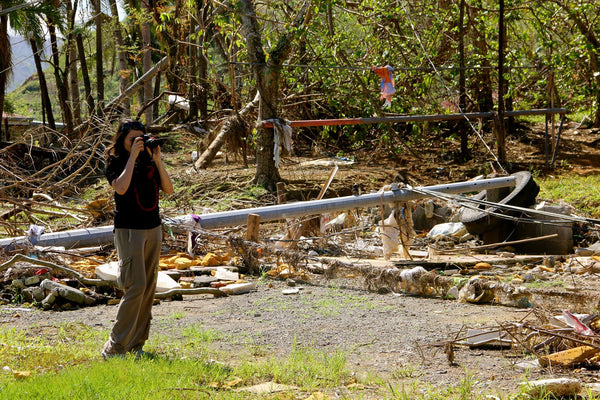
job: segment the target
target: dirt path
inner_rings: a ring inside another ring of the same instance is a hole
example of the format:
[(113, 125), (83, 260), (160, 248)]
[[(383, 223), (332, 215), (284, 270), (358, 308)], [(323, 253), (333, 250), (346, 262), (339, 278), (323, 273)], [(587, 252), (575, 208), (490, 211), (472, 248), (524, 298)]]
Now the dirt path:
[[(470, 374), (482, 391), (499, 390), (504, 393), (516, 391), (525, 372), (512, 365), (519, 360), (512, 351), (473, 349), (461, 346), (455, 347), (454, 363), (450, 364), (443, 348), (432, 344), (454, 338), (457, 332), (466, 327), (494, 327), (500, 322), (515, 322), (524, 317), (525, 311), (501, 306), (465, 304), (457, 301), (389, 293), (381, 294), (361, 290), (362, 282), (358, 279), (327, 280), (319, 276), (314, 276), (310, 283), (299, 283), (299, 294), (286, 295), (281, 292), (289, 287), (285, 281), (268, 279), (259, 282), (257, 290), (248, 294), (217, 298), (207, 295), (187, 296), (181, 301), (163, 301), (154, 307), (154, 319), (151, 335), (178, 335), (185, 326), (198, 324), (203, 328), (221, 332), (223, 339), (214, 342), (224, 354), (238, 355), (251, 353), (255, 356), (282, 355), (289, 354), (294, 346), (305, 346), (328, 353), (339, 351), (347, 355), (349, 369), (359, 376), (377, 375), (386, 379), (408, 381), (418, 380), (436, 386), (457, 385)], [(116, 306), (103, 305), (68, 311), (26, 311), (4, 306), (0, 315), (0, 323), (19, 328), (53, 325), (70, 322), (79, 322), (108, 331), (116, 313)], [(529, 379), (534, 379), (539, 373), (529, 373)]]

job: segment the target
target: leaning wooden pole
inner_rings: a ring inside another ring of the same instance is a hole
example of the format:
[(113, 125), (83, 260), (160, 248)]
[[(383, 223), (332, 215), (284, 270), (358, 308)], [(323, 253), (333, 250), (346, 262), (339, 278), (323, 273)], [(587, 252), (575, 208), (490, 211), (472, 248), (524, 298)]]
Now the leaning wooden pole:
[(103, 109), (104, 113), (109, 114), (124, 101), (128, 99), (140, 89), (144, 86), (145, 82), (151, 79), (163, 69), (168, 65), (168, 57), (165, 57), (162, 59), (118, 96), (106, 105)]
[(235, 126), (240, 124), (235, 123), (248, 114), (257, 106), (260, 99), (260, 95), (257, 91), (255, 98), (242, 109), (239, 113), (235, 113), (229, 117), (227, 119), (223, 124), (217, 136), (196, 162), (194, 166), (198, 170), (206, 168), (212, 161), (221, 147), (222, 147), (228, 137), (231, 133)]

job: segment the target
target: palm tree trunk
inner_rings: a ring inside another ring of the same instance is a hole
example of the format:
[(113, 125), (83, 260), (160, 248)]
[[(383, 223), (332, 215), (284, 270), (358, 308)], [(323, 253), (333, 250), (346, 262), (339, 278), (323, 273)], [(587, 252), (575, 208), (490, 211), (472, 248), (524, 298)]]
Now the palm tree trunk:
[[(4, 107), (4, 103), (5, 93), (8, 77), (12, 69), (12, 63), (11, 59), (12, 53), (10, 42), (8, 35), (8, 18), (5, 14), (0, 17), (0, 54), (3, 54), (0, 58), (0, 125), (2, 125), (3, 118), (2, 118)], [(0, 126), (0, 140), (8, 139), (8, 132), (5, 131), (6, 137), (3, 135), (2, 126)], [(2, 5), (0, 5), (0, 10), (2, 9)]]
[[(115, 39), (117, 46), (118, 55), (119, 77), (120, 75), (119, 82), (120, 94), (123, 93), (130, 83), (130, 74), (127, 73), (128, 66), (127, 65), (127, 54), (124, 48), (122, 29), (119, 19), (118, 9), (116, 0), (110, 0), (110, 6), (113, 17), (114, 31)], [(124, 115), (129, 116), (130, 114), (130, 102), (127, 101), (122, 104)]]
[(96, 37), (96, 68), (97, 90), (97, 102), (99, 109), (102, 107), (104, 100), (104, 79), (103, 56), (102, 20), (101, 0), (96, 0), (94, 3), (94, 10), (96, 15), (95, 20), (95, 25), (96, 29), (95, 33)]
[(38, 45), (35, 39), (30, 39), (30, 45), (32, 50), (40, 87), (41, 101), (42, 105), (43, 113), (46, 116), (48, 125), (52, 130), (56, 130), (56, 126), (51, 103), (48, 90), (47, 82), (45, 78), (45, 74), (43, 70), (41, 61), (40, 50), (38, 50)]
[(79, 32), (76, 36), (76, 40), (78, 52), (78, 57), (82, 74), (82, 79), (84, 83), (85, 95), (85, 99), (88, 105), (89, 114), (91, 115), (94, 113), (95, 103), (92, 92), (91, 85), (85, 52), (85, 49), (82, 34)]

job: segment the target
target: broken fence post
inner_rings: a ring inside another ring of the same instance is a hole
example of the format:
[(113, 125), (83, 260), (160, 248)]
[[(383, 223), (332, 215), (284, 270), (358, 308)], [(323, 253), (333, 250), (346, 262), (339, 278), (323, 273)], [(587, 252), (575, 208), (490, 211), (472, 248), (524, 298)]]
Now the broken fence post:
[(247, 227), (246, 240), (256, 242), (258, 242), (258, 238), (260, 223), (260, 215), (256, 214), (249, 214), (248, 217)]

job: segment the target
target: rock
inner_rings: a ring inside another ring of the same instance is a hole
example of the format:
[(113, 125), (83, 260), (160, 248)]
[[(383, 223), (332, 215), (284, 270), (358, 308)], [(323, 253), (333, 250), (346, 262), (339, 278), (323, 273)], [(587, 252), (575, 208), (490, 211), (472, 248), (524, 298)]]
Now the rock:
[(210, 252), (203, 257), (201, 264), (203, 266), (218, 266), (222, 264), (222, 259), (217, 254)]
[(175, 259), (173, 263), (173, 264), (177, 270), (181, 270), (188, 269), (192, 266), (193, 262), (194, 261), (190, 259), (185, 257), (180, 257), (176, 259)]
[(525, 389), (527, 393), (533, 397), (537, 397), (543, 394), (546, 396), (551, 395), (558, 397), (575, 395), (580, 392), (582, 387), (580, 382), (576, 379), (568, 378), (555, 378), (553, 379), (545, 379), (528, 382), (524, 382), (520, 385)]
[(34, 287), (29, 287), (22, 290), (22, 292), (23, 298), (25, 302), (41, 302), (45, 297), (46, 296), (44, 291), (41, 287), (37, 286), (32, 286)]
[(218, 281), (219, 279), (212, 276), (205, 275), (201, 275), (199, 276), (195, 276), (193, 280), (193, 287), (197, 288), (202, 287), (209, 287), (211, 283)]
[(519, 363), (515, 364), (515, 367), (528, 371), (540, 371), (542, 368), (538, 359), (535, 359), (537, 360), (519, 362)]

